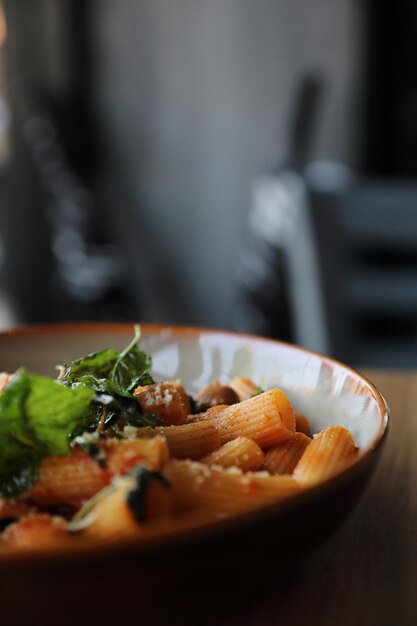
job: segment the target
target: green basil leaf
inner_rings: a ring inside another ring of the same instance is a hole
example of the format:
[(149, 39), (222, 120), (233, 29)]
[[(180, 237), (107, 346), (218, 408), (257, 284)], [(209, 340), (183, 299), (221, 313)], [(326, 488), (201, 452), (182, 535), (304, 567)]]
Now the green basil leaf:
[(88, 411), (94, 392), (86, 387), (68, 388), (49, 378), (28, 374), (24, 369), (20, 369), (13, 378), (0, 396), (0, 496), (10, 497), (28, 490), (36, 479), (40, 462), (44, 457), (67, 454), (70, 450), (69, 435), (74, 429), (77, 423)]

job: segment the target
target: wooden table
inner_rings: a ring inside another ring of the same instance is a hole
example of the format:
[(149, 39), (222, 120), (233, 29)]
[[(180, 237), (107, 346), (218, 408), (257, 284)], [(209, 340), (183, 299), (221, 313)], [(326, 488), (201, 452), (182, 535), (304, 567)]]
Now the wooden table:
[(417, 625), (417, 373), (374, 372), (364, 372), (380, 389), (389, 403), (392, 414), (391, 428), (375, 478), (363, 500), (354, 514), (341, 529), (313, 554), (306, 558), (301, 571), (291, 574), (284, 585), (280, 582), (276, 592), (273, 588), (250, 599), (246, 598), (242, 609), (234, 605), (212, 615), (209, 604), (203, 608), (195, 623), (201, 626), (338, 626), (406, 626)]

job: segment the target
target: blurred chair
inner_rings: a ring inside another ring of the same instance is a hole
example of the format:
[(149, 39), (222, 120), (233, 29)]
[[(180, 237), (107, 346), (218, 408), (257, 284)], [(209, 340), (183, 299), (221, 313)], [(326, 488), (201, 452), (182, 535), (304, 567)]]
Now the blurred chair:
[(286, 157), (257, 179), (253, 185), (248, 237), (240, 256), (241, 260), (239, 274), (243, 294), (235, 311), (235, 325), (240, 330), (246, 330), (287, 340), (295, 340), (303, 345), (322, 352), (328, 352), (329, 346), (317, 253), (310, 208), (308, 190), (303, 172), (310, 158), (312, 139), (316, 129), (318, 113), (324, 86), (324, 76), (311, 68), (299, 77), (294, 93), (289, 122), (289, 141)]
[[(247, 249), (242, 257), (244, 269), (241, 273), (248, 286), (252, 285), (252, 304), (250, 310), (246, 309), (247, 323), (253, 326), (252, 331), (275, 335), (283, 339), (291, 339), (293, 334), (298, 343), (321, 352), (328, 352), (328, 341), (318, 259), (305, 182), (295, 171), (283, 170), (277, 175), (264, 176), (254, 185), (252, 210), (248, 219), (252, 241), (252, 250)], [(259, 305), (262, 300), (265, 304), (263, 308)]]
[[(246, 275), (251, 267), (257, 267), (258, 291), (271, 303), (266, 307), (246, 288), (242, 289), (242, 298), (237, 309), (247, 310), (239, 329), (291, 340), (357, 365), (411, 367), (417, 364), (417, 182), (390, 183), (382, 181), (356, 179), (347, 168), (335, 163), (314, 163), (306, 168), (303, 175), (291, 170), (280, 172), (278, 176), (263, 177), (254, 185), (254, 199), (249, 220), (251, 239), (257, 242), (257, 259), (253, 248), (250, 252), (251, 263), (246, 262)], [(286, 314), (292, 319), (290, 336), (285, 336), (272, 317), (284, 292), (287, 296)], [(280, 260), (281, 274), (275, 269), (270, 257)]]
[(334, 354), (353, 363), (374, 366), (412, 367), (417, 365), (417, 182), (407, 181), (358, 180), (336, 186), (330, 191), (323, 188), (323, 171), (319, 176), (317, 166), (306, 173), (306, 183), (310, 191), (310, 206), (314, 222), (323, 284), (323, 300), (326, 310), (330, 345)]

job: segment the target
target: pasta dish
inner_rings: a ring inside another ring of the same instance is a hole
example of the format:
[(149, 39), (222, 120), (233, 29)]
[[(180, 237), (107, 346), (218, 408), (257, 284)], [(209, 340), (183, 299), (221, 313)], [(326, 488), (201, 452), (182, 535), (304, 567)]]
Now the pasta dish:
[(280, 388), (260, 389), (253, 380), (243, 377), (214, 381), (202, 389), (196, 397), (189, 396), (180, 379), (155, 381), (151, 374), (152, 359), (138, 345), (140, 330), (136, 326), (133, 341), (121, 352), (109, 348), (63, 364), (56, 380), (30, 373), (23, 368), (12, 374), (0, 374), (0, 551), (36, 549), (79, 544), (97, 539), (112, 540), (169, 534), (193, 517), (212, 521), (290, 498), (334, 476), (356, 460), (358, 451), (352, 436), (346, 428), (336, 425), (313, 434), (307, 418), (295, 412), (285, 393)]

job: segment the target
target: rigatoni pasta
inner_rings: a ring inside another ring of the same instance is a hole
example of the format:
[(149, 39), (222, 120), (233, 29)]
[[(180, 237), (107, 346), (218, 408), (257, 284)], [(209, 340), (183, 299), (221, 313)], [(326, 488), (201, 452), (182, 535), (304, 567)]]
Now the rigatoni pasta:
[(266, 453), (264, 466), (267, 471), (272, 474), (292, 474), (299, 461), (303, 455), (307, 447), (310, 443), (311, 439), (302, 433), (295, 433), (291, 438), (272, 447)]
[(313, 485), (332, 477), (354, 461), (357, 453), (357, 449), (351, 434), (347, 429), (341, 426), (333, 426), (327, 428), (315, 436), (313, 440), (300, 460), (294, 470), (294, 477), (300, 484), (307, 485)]
[(238, 396), (240, 402), (248, 399), (252, 397), (257, 394), (260, 390), (253, 381), (246, 377), (237, 377), (230, 380), (229, 385), (235, 392)]
[(225, 468), (236, 467), (244, 471), (255, 471), (261, 468), (265, 459), (265, 454), (256, 442), (249, 438), (240, 436), (223, 445), (218, 449), (202, 458), (202, 462), (208, 465), (218, 465)]
[(34, 514), (23, 517), (17, 522), (7, 527), (3, 534), (3, 542), (11, 549), (37, 550), (58, 547), (69, 544), (71, 540), (71, 536), (67, 529), (67, 525), (64, 519), (58, 515), (54, 516), (43, 513), (38, 514)]
[(239, 436), (249, 437), (262, 447), (267, 447), (291, 437), (295, 430), (295, 421), (294, 412), (290, 403), (284, 393), (280, 389), (275, 388), (224, 409), (213, 416), (207, 416), (205, 421), (213, 424), (219, 433), (222, 443), (230, 441)]
[(197, 459), (214, 450), (220, 447), (222, 442), (220, 434), (218, 430), (212, 422), (203, 420), (179, 426), (157, 427), (152, 431), (166, 439), (168, 448), (172, 457)]
[(41, 465), (37, 482), (28, 495), (29, 499), (39, 505), (52, 507), (66, 504), (75, 507), (85, 500), (90, 498), (108, 484), (113, 476), (123, 475), (131, 468), (139, 464), (159, 471), (170, 456), (165, 439), (157, 437), (155, 439), (119, 440), (103, 440), (98, 447), (102, 455), (99, 462), (83, 450), (76, 447), (72, 449), (71, 454), (66, 456), (51, 457), (44, 460)]
[(271, 502), (278, 502), (301, 492), (300, 484), (290, 476), (271, 476), (263, 472), (255, 473), (249, 472), (245, 473), (235, 467), (228, 469), (196, 462), (172, 460), (166, 466), (164, 474), (173, 486), (173, 493), (174, 503), (178, 511), (188, 510), (201, 507), (212, 507), (220, 513), (229, 514), (256, 507)]
[(311, 437), (311, 428), (308, 420), (303, 414), (299, 413), (295, 413), (295, 415), (296, 431), (304, 434), (309, 437)]
[(46, 458), (41, 463), (38, 480), (28, 494), (28, 498), (37, 505), (48, 507), (53, 507), (63, 505), (76, 506), (86, 499), (90, 498), (109, 483), (109, 475), (89, 454), (75, 447), (69, 455)]

